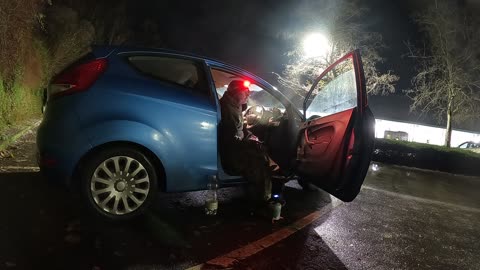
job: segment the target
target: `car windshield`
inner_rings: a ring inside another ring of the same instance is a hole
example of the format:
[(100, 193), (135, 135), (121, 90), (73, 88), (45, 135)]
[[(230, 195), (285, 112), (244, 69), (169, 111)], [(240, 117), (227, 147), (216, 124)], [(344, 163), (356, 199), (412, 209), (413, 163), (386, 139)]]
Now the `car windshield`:
[(265, 74), (262, 74), (262, 79), (266, 80), (267, 82), (280, 92), (292, 103), (294, 107), (301, 111), (303, 110), (303, 103), (307, 90), (303, 90), (295, 89), (285, 82), (281, 81), (279, 75), (275, 73), (269, 73)]
[[(254, 83), (251, 83), (249, 87), (250, 91), (250, 96), (248, 102), (248, 106), (261, 105), (267, 109), (271, 108), (275, 108), (284, 109), (284, 105), (270, 93), (261, 87)], [(212, 69), (212, 76), (213, 76), (218, 97), (221, 98), (225, 93), (227, 89), (230, 82), (234, 80), (244, 80), (246, 79), (231, 73), (216, 69)]]

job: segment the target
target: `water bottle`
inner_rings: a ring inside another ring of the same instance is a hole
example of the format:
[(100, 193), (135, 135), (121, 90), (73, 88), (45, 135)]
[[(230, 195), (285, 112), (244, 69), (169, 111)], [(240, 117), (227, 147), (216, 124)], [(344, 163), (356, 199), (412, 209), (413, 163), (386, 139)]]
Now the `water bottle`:
[(216, 215), (218, 206), (217, 194), (218, 184), (217, 178), (214, 174), (210, 179), (210, 180), (207, 186), (208, 190), (207, 189), (207, 194), (205, 202), (205, 214), (211, 216), (212, 216)]
[(272, 211), (272, 222), (277, 221), (281, 219), (282, 219), (281, 214), (282, 207), (281, 203), (277, 202), (272, 202), (270, 205), (270, 207)]

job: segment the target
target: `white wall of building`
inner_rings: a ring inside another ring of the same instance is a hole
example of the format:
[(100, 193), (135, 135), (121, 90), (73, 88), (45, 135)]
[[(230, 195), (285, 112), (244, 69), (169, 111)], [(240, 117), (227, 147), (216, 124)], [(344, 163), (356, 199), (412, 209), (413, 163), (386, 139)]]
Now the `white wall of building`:
[[(438, 145), (444, 145), (445, 133), (445, 129), (412, 123), (392, 121), (380, 119), (376, 119), (375, 132), (376, 138), (384, 138), (384, 131), (402, 131), (408, 133), (408, 141)], [(480, 133), (476, 133), (453, 130), (452, 133), (452, 139), (451, 143), (452, 147), (455, 147), (466, 141), (480, 142)]]

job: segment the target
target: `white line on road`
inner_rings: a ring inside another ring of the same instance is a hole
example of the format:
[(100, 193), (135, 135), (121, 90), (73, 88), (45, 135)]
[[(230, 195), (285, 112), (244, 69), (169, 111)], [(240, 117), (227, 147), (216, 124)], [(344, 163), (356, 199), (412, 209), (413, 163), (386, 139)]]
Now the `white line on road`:
[(465, 211), (480, 213), (480, 209), (472, 207), (464, 206), (456, 204), (444, 202), (436, 200), (428, 199), (412, 196), (413, 195), (402, 194), (394, 192), (376, 188), (374, 187), (364, 185), (363, 184), (362, 189), (366, 189), (371, 190), (382, 193), (397, 197), (408, 200), (414, 200), (420, 202), (437, 205), (447, 207), (456, 208)]

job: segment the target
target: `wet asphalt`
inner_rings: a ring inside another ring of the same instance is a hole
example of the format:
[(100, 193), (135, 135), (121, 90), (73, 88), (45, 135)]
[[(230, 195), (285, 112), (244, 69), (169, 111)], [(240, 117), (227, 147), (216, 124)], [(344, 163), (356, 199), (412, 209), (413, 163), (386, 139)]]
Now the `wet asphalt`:
[[(244, 261), (244, 265), (255, 266), (252, 269), (313, 269), (480, 269), (480, 179), (447, 174), (374, 164), (376, 171), (370, 170), (361, 193), (354, 202), (342, 204), (304, 230), (283, 242)], [(278, 254), (289, 254), (293, 259), (284, 259)]]
[(321, 211), (322, 215), (308, 226), (244, 259), (235, 262), (229, 269), (480, 269), (480, 179), (373, 163), (363, 189), (352, 203), (342, 203), (321, 191), (304, 191), (294, 182), (290, 182), (286, 190), (287, 204), (283, 211), (284, 220), (273, 225), (264, 216), (252, 215), (247, 206), (244, 187), (221, 189), (219, 214), (213, 218), (203, 215), (204, 192), (160, 194), (145, 216), (128, 223), (115, 224), (95, 218), (85, 209), (78, 196), (50, 183), (35, 170), (34, 153), (34, 132), (28, 134), (0, 157), (0, 182), (2, 193), (0, 197), (0, 269), (184, 269), (195, 266), (199, 269), (215, 269), (219, 267), (205, 263), (272, 234), (291, 227), (293, 223), (315, 211)]

